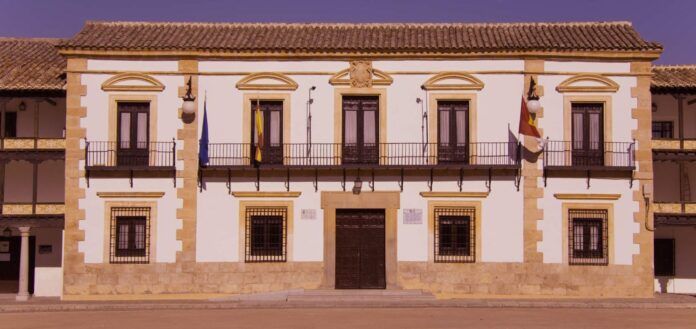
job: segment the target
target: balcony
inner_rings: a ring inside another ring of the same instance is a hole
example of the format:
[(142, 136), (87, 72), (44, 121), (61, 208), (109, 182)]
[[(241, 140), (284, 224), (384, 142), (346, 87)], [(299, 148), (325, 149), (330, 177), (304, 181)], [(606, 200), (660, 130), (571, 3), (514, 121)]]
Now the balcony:
[(692, 160), (696, 159), (696, 139), (691, 138), (677, 139), (670, 139), (654, 138), (652, 141), (653, 156), (655, 160), (661, 161), (680, 160)]
[(209, 163), (204, 169), (299, 168), (433, 168), (476, 169), (518, 169), (520, 165), (520, 144), (512, 142), (482, 142), (451, 146), (445, 146), (434, 143), (388, 143), (353, 145), (337, 143), (294, 143), (268, 146), (263, 150), (261, 163), (255, 164), (253, 160), (254, 146), (249, 143), (209, 143)]
[(89, 182), (90, 175), (97, 174), (105, 174), (110, 171), (114, 175), (125, 173), (129, 174), (132, 186), (133, 177), (137, 174), (142, 176), (153, 177), (172, 176), (175, 181), (176, 166), (176, 142), (173, 140), (169, 142), (142, 142), (132, 143), (133, 148), (120, 148), (118, 142), (108, 141), (87, 141), (85, 145), (85, 168), (87, 181)]
[(53, 202), (51, 203), (6, 203), (2, 204), (2, 214), (4, 217), (13, 216), (19, 217), (24, 216), (60, 216), (64, 215), (64, 203)]
[(603, 177), (609, 176), (610, 177), (625, 175), (631, 178), (631, 186), (632, 184), (632, 173), (635, 168), (635, 142), (590, 142), (589, 145), (581, 145), (575, 142), (567, 141), (547, 141), (543, 152), (544, 168), (544, 183), (546, 184), (547, 177), (552, 174), (566, 176), (573, 176), (581, 173), (586, 175), (589, 188), (590, 179), (593, 174)]
[(656, 201), (653, 206), (655, 221), (656, 225), (692, 225), (696, 224), (696, 202), (692, 201)]

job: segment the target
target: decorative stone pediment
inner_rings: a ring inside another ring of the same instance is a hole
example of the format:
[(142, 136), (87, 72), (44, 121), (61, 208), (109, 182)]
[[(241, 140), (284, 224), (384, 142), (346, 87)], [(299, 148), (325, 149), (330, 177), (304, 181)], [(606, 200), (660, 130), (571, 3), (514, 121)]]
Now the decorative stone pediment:
[(260, 73), (256, 73), (250, 74), (244, 77), (236, 84), (236, 88), (240, 90), (295, 90), (298, 88), (298, 84), (292, 79), (284, 74), (269, 72), (262, 72)]
[(422, 86), (427, 90), (482, 90), (485, 84), (479, 79), (469, 74), (461, 72), (444, 72), (436, 75), (427, 80)]
[(103, 91), (161, 91), (165, 89), (165, 86), (158, 80), (151, 76), (141, 73), (132, 72), (128, 73), (121, 73), (110, 78), (103, 83), (101, 87)]
[(615, 92), (619, 89), (619, 85), (614, 81), (604, 76), (593, 74), (580, 74), (567, 79), (557, 86), (556, 90), (561, 93), (568, 92)]
[(374, 85), (390, 85), (393, 83), (393, 79), (387, 74), (379, 70), (372, 67), (372, 62), (368, 61), (352, 61), (349, 68), (340, 71), (334, 75), (329, 79), (329, 83), (333, 85), (348, 85), (355, 88), (368, 88)]

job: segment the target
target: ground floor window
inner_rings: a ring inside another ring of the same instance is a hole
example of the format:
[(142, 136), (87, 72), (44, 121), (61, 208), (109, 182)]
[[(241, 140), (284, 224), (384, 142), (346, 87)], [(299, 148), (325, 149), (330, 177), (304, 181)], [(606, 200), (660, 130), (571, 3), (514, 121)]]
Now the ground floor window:
[(245, 262), (285, 262), (287, 251), (287, 207), (247, 207), (245, 219), (246, 225)]
[(569, 260), (571, 265), (608, 265), (608, 210), (579, 209), (569, 209)]
[(457, 207), (455, 208), (435, 208), (434, 221), (434, 261), (446, 263), (470, 263), (475, 262), (475, 208), (471, 207)]
[(150, 235), (150, 207), (113, 207), (111, 210), (111, 227), (110, 234), (111, 238), (110, 257), (110, 263), (133, 264), (145, 264), (149, 263)]
[(675, 239), (654, 239), (654, 276), (675, 276)]

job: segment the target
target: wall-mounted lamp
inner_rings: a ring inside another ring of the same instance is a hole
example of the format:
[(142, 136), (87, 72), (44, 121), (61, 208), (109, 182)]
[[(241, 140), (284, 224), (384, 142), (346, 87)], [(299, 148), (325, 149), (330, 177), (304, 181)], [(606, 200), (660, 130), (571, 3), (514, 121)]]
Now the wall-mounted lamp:
[(12, 235), (12, 230), (8, 227), (4, 230), (3, 231), (3, 236), (6, 237), (11, 237)]
[(527, 99), (527, 108), (530, 113), (530, 114), (534, 115), (538, 113), (541, 109), (541, 105), (539, 101), (539, 97), (536, 92), (536, 83), (533, 78), (530, 78), (530, 82), (528, 94)]
[(352, 190), (353, 194), (360, 194), (362, 187), (362, 181), (360, 177), (361, 176), (357, 176), (354, 182), (354, 185)]
[(182, 109), (183, 113), (187, 115), (191, 115), (195, 113), (195, 105), (194, 100), (195, 102), (196, 97), (192, 95), (192, 81), (190, 76), (189, 79), (187, 83), (187, 89), (186, 94), (183, 98), (183, 102)]
[(25, 111), (26, 111), (27, 107), (26, 103), (23, 101), (21, 101), (18, 107), (18, 110), (22, 112)]

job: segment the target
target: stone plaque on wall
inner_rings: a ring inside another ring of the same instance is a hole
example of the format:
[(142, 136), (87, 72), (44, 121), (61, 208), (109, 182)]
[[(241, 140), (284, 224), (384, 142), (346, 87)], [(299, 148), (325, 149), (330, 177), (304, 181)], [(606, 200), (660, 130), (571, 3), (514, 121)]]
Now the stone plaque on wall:
[(403, 223), (406, 224), (422, 224), (423, 220), (423, 213), (422, 209), (403, 209)]
[(316, 209), (302, 209), (301, 212), (301, 219), (304, 220), (315, 220), (317, 215), (316, 214)]

